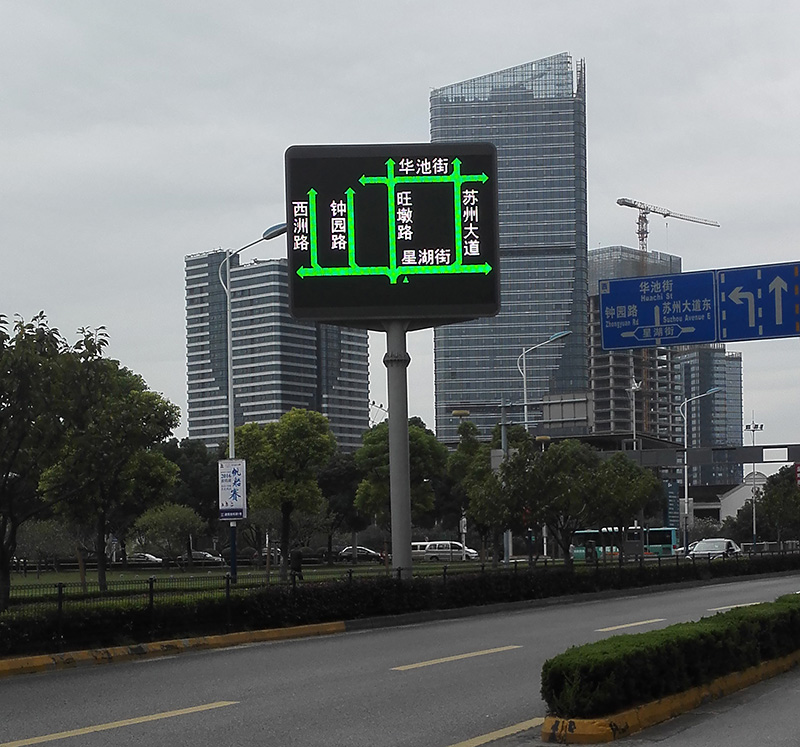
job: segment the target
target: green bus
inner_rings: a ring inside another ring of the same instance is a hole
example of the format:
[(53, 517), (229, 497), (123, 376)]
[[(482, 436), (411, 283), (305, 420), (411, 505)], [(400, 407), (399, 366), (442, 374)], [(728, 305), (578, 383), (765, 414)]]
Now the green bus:
[(618, 549), (614, 543), (614, 537), (609, 529), (597, 529), (577, 530), (573, 536), (572, 543), (572, 556), (574, 560), (591, 562), (618, 555)]
[[(626, 557), (639, 557), (642, 545), (642, 530), (644, 534), (644, 556), (673, 556), (678, 548), (678, 530), (673, 527), (656, 527), (652, 528), (630, 527), (625, 532), (623, 550)], [(607, 527), (599, 529), (578, 530), (573, 537), (573, 559), (595, 561), (619, 556), (618, 542), (619, 534), (615, 528)]]

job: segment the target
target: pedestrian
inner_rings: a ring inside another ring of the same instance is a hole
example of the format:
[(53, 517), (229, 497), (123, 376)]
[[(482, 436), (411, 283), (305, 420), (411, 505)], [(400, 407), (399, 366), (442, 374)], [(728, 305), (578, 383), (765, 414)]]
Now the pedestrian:
[(298, 579), (302, 581), (303, 580), (302, 565), (302, 552), (300, 548), (294, 548), (290, 554), (290, 569), (293, 582)]

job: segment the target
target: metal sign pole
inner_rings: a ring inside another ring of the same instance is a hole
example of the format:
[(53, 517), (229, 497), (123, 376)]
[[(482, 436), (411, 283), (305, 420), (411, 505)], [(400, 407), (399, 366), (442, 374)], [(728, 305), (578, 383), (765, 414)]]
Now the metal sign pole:
[(386, 322), (387, 350), (383, 360), (387, 370), (387, 382), (389, 419), (389, 449), (392, 550), (392, 568), (397, 570), (402, 578), (412, 578), (411, 537), (410, 476), (407, 371), (410, 360), (406, 347), (406, 323), (399, 321)]

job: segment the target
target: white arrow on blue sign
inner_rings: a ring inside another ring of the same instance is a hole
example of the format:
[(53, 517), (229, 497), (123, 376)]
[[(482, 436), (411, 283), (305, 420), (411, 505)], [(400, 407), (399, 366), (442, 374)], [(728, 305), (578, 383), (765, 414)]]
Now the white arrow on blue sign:
[(605, 280), (599, 282), (602, 345), (605, 350), (716, 342), (716, 299), (714, 270), (690, 273)]
[(716, 271), (717, 275), (719, 318), (719, 341), (724, 342), (774, 338), (800, 335), (800, 263), (786, 263), (721, 270)]

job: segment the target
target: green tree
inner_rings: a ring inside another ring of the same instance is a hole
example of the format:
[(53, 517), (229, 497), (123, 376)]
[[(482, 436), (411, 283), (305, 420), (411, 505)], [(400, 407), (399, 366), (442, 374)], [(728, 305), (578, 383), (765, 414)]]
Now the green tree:
[[(362, 447), (355, 453), (355, 462), (363, 477), (358, 487), (355, 502), (356, 509), (363, 514), (375, 517), (379, 526), (388, 531), (391, 525), (390, 512), (389, 454), (388, 421), (382, 421), (364, 434)], [(435, 499), (433, 481), (439, 479), (445, 474), (447, 459), (447, 450), (419, 418), (409, 418), (409, 462), (412, 523), (423, 524), (427, 515), (434, 509)]]
[(291, 519), (294, 511), (313, 514), (321, 508), (323, 497), (317, 480), (319, 471), (328, 461), (335, 448), (335, 441), (326, 418), (318, 412), (294, 408), (277, 421), (261, 425), (252, 422), (236, 429), (236, 455), (247, 460), (248, 493), (254, 508), (273, 508), (281, 511), (281, 577), (286, 579), (290, 544)]
[(50, 327), (43, 312), (28, 323), (18, 319), (9, 333), (6, 318), (0, 315), (0, 612), (8, 606), (11, 560), (15, 554), (18, 530), (22, 524), (49, 511), (53, 501), (71, 496), (67, 491), (48, 499), (42, 496), (39, 485), (42, 474), (57, 458), (69, 431), (80, 417), (84, 391), (80, 375), (84, 366), (100, 355), (106, 339), (101, 333), (83, 332), (74, 346), (70, 346), (57, 329)]
[(172, 559), (176, 558), (187, 545), (189, 537), (203, 532), (204, 520), (190, 507), (169, 502), (146, 510), (134, 523), (132, 533), (140, 547), (149, 551), (156, 550), (159, 555)]
[(543, 452), (530, 445), (518, 451), (506, 461), (501, 471), (503, 488), (508, 506), (519, 515), (525, 515), (533, 525), (546, 525), (550, 534), (561, 549), (565, 562), (570, 563), (570, 548), (575, 531), (592, 523), (599, 514), (601, 495), (597, 482), (600, 462), (597, 452), (591, 447), (576, 440), (568, 439), (551, 445)]
[[(624, 549), (626, 529), (633, 524), (633, 520), (642, 516), (646, 507), (658, 499), (661, 491), (660, 484), (651, 471), (643, 468), (636, 464), (622, 452), (618, 452), (600, 464), (597, 470), (597, 482), (600, 500), (597, 508), (599, 525), (615, 527), (617, 531), (616, 546)], [(623, 552), (619, 552), (619, 562), (623, 563)]]
[(455, 450), (449, 453), (447, 461), (447, 470), (448, 486), (446, 502), (438, 508), (439, 519), (444, 526), (457, 526), (459, 520), (469, 505), (469, 491), (471, 485), (491, 471), (490, 446), (478, 440), (478, 427), (471, 421), (463, 420), (458, 427), (459, 442)]
[(75, 537), (68, 527), (64, 522), (54, 518), (30, 520), (19, 527), (17, 539), (17, 553), (18, 557), (36, 562), (38, 571), (41, 564), (49, 559), (64, 558), (72, 554), (75, 547)]
[[(735, 540), (739, 545), (752, 542), (752, 500), (747, 499), (736, 515), (726, 517), (722, 523), (718, 535)], [(759, 528), (759, 535), (764, 536), (765, 526)], [(692, 536), (690, 539), (702, 539), (703, 537)]]
[(760, 532), (766, 538), (780, 542), (787, 539), (796, 539), (800, 537), (800, 488), (796, 483), (794, 465), (788, 465), (783, 467), (776, 473), (767, 477), (763, 490), (756, 494), (756, 509), (757, 529), (761, 526)]
[(148, 497), (162, 496), (175, 480), (178, 469), (159, 454), (146, 452), (169, 436), (179, 421), (179, 409), (160, 395), (148, 390), (142, 378), (119, 364), (116, 360), (97, 357), (85, 363), (82, 380), (84, 405), (77, 423), (70, 429), (57, 461), (42, 476), (41, 485), (45, 494), (57, 498), (65, 493), (71, 494), (70, 500), (62, 502), (60, 508), (69, 518), (91, 522), (94, 527), (99, 586), (106, 589), (106, 543), (109, 532), (124, 533), (133, 517), (146, 507)]
[(504, 521), (505, 509), (500, 500), (502, 494), (498, 480), (491, 468), (491, 450), (489, 444), (480, 442), (478, 438), (478, 428), (472, 421), (464, 420), (458, 426), (459, 441), (458, 446), (448, 457), (447, 471), (450, 484), (450, 493), (451, 515), (457, 520), (464, 512), (481, 539), (481, 556), (485, 560), (487, 545), (493, 544), (493, 564), (497, 563), (500, 545), (499, 538)]
[(357, 547), (356, 534), (369, 526), (369, 517), (359, 512), (355, 505), (355, 498), (360, 476), (355, 460), (354, 454), (337, 450), (319, 474), (319, 485), (326, 500), (329, 519), (328, 534), (328, 558), (332, 562), (333, 543), (332, 539), (333, 533), (343, 528), (351, 533), (351, 546)]
[(218, 478), (218, 460), (225, 457), (219, 449), (210, 449), (201, 441), (186, 438), (180, 441), (172, 438), (154, 448), (179, 467), (179, 476), (171, 492), (171, 500), (176, 503), (191, 507), (212, 527), (218, 519), (219, 513)]

